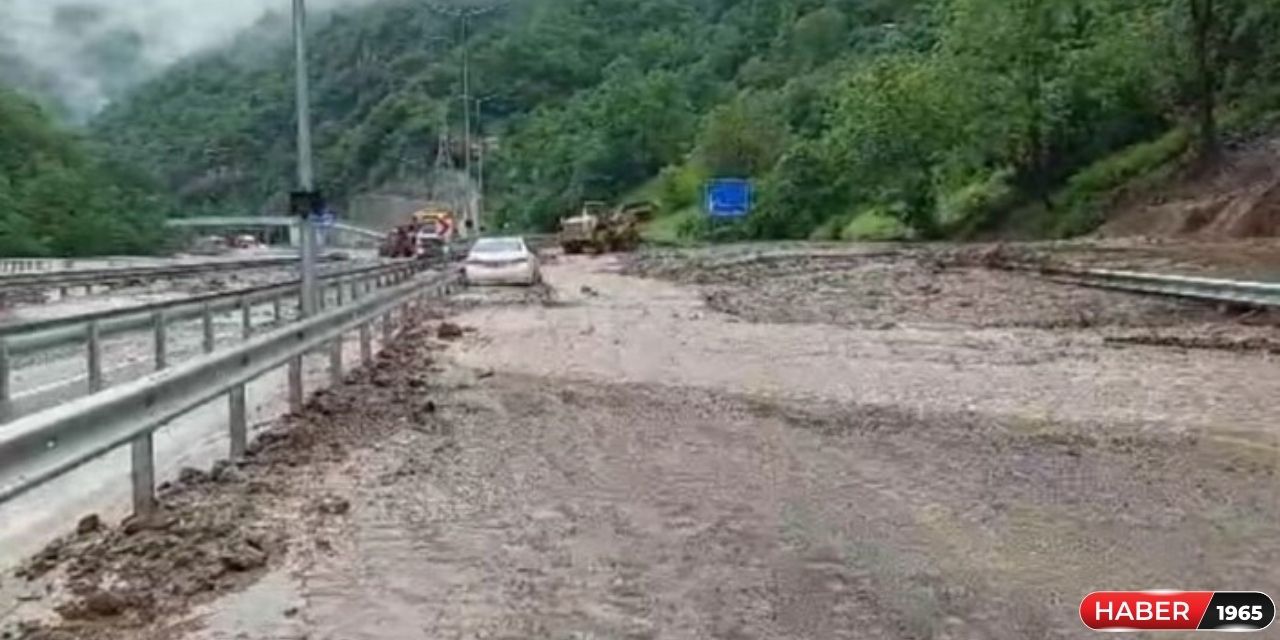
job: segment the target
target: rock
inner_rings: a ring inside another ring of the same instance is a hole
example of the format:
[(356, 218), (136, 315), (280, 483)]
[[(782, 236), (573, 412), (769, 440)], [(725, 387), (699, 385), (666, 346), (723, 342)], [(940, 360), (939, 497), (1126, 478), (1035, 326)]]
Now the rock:
[(440, 324), (437, 334), (440, 339), (445, 340), (456, 340), (461, 338), (465, 335), (465, 331), (460, 325), (448, 322)]
[(350, 510), (351, 506), (348, 500), (334, 496), (326, 496), (318, 501), (316, 505), (316, 511), (325, 515), (346, 515)]
[(107, 590), (97, 589), (86, 596), (83, 601), (83, 611), (93, 617), (113, 617), (121, 614), (127, 606), (126, 600), (118, 594)]
[(189, 578), (178, 578), (172, 585), (170, 590), (173, 595), (184, 596), (189, 597), (212, 590), (214, 586), (210, 581), (198, 577), (193, 579)]
[(97, 532), (101, 529), (101, 520), (99, 516), (95, 514), (90, 514), (79, 521), (76, 529), (77, 535), (84, 536)]
[(287, 618), (293, 618), (297, 616), (299, 612), (299, 608), (295, 607), (290, 607), (283, 612), (283, 615)]
[(206, 483), (210, 478), (209, 474), (198, 469), (188, 467), (182, 469), (179, 474), (179, 482), (185, 485), (196, 485)]
[(237, 572), (250, 571), (266, 565), (268, 555), (263, 551), (245, 543), (223, 551), (220, 559), (224, 567), (230, 571)]
[(146, 528), (144, 523), (140, 518), (130, 516), (122, 524), (122, 531), (127, 536), (132, 536), (142, 531)]
[(599, 297), (599, 292), (589, 286), (585, 285), (581, 287), (580, 291), (582, 295), (590, 297)]
[(244, 480), (244, 476), (236, 465), (229, 461), (223, 460), (215, 464), (210, 475), (211, 479), (215, 482), (224, 483), (235, 483)]

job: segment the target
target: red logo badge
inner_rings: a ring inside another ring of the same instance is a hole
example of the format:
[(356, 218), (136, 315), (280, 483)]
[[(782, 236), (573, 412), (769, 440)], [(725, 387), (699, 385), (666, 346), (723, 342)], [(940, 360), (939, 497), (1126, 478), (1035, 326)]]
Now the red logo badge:
[(1080, 607), (1080, 616), (1086, 627), (1099, 631), (1188, 630), (1259, 631), (1268, 627), (1275, 618), (1275, 605), (1268, 595), (1255, 592), (1153, 591), (1130, 591), (1126, 592), (1095, 592), (1085, 597)]

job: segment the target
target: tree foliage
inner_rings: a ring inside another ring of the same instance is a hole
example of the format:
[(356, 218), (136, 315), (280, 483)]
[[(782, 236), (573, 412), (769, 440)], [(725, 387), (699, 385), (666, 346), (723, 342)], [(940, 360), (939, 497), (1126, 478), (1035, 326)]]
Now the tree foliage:
[[(752, 219), (733, 233), (757, 237), (806, 237), (868, 211), (895, 216), (918, 236), (942, 236), (1024, 205), (1057, 209), (1074, 176), (1111, 155), (1179, 129), (1196, 131), (1206, 154), (1219, 138), (1218, 114), (1242, 105), (1262, 109), (1280, 107), (1280, 11), (1275, 0), (527, 0), (472, 22), (469, 43), (476, 95), (485, 97), (484, 130), (500, 140), (487, 165), (497, 224), (547, 229), (586, 199), (618, 199), (662, 174), (663, 203), (689, 206), (688, 176), (736, 175), (757, 181), (760, 205)], [(280, 206), (293, 172), (290, 68), (286, 23), (268, 20), (234, 46), (179, 67), (112, 108), (95, 123), (96, 134), (117, 153), (178, 191), (190, 211), (261, 211)], [(317, 28), (314, 80), (320, 174), (328, 192), (339, 199), (394, 181), (419, 179), (433, 165), (442, 133), (456, 139), (461, 118), (458, 90), (463, 58), (457, 24), (429, 3), (391, 0), (340, 14)], [(1073, 186), (1071, 202), (1087, 202)]]
[(15, 256), (130, 254), (151, 253), (161, 245), (165, 205), (143, 178), (98, 159), (79, 139), (55, 127), (40, 107), (12, 93), (0, 89), (0, 255)]

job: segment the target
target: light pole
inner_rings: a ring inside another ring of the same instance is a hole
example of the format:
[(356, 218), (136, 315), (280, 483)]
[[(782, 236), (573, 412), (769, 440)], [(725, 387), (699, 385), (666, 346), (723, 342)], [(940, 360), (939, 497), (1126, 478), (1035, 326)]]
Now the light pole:
[(305, 0), (293, 0), (293, 32), (295, 45), (296, 103), (298, 172), (298, 193), (309, 205), (301, 212), (297, 206), (293, 212), (302, 214), (299, 221), (302, 277), (301, 315), (308, 318), (317, 312), (317, 241), (312, 215), (315, 201), (315, 183), (312, 153), (311, 122), (307, 57)]
[(485, 213), (485, 158), (487, 147), (483, 126), (482, 108), (484, 103), (493, 99), (497, 96), (488, 96), (474, 99), (476, 112), (476, 130), (481, 144), (478, 151), (477, 184), (479, 196), (477, 202), (476, 223), (477, 231), (483, 227), (483, 221)]
[[(464, 169), (468, 183), (472, 178), (472, 155), (470, 87), (469, 26), (470, 14), (464, 12), (461, 16), (462, 73), (462, 100), (464, 107)], [(467, 198), (467, 219), (470, 227), (468, 234), (478, 234), (477, 214), (470, 198)]]

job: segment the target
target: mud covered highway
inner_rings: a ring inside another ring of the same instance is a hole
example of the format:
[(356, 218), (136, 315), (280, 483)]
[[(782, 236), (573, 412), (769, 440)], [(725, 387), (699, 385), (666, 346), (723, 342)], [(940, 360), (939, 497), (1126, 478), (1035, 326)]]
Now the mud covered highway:
[(0, 624), (12, 634), (51, 638), (264, 639), (519, 638), (1084, 638), (1075, 607), (1092, 590), (1161, 588), (1280, 591), (1280, 501), (1277, 497), (1276, 324), (1263, 314), (1230, 315), (1198, 305), (1065, 287), (1021, 274), (991, 271), (960, 255), (905, 254), (782, 259), (710, 269), (681, 255), (563, 260), (546, 265), (547, 290), (471, 291), (425, 322), (378, 363), (267, 432), (248, 461), (210, 473), (193, 470), (167, 490), (162, 518), (121, 527), (91, 520), (0, 581), (28, 589)]

